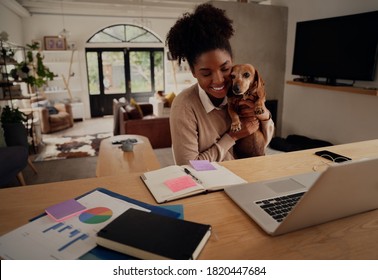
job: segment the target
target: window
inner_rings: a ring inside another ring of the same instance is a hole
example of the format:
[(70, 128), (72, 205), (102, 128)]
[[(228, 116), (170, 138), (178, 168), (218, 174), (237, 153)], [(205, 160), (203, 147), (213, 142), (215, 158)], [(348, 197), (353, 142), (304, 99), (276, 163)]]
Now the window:
[(126, 43), (124, 42), (133, 43), (161, 43), (161, 40), (159, 39), (153, 34), (145, 29), (144, 28), (132, 25), (114, 25), (116, 26), (111, 26), (104, 29), (98, 32), (89, 39), (87, 43)]
[(161, 90), (164, 91), (164, 46), (160, 39), (152, 33), (144, 28), (132, 25), (116, 25), (102, 29), (91, 37), (87, 42), (86, 54), (88, 74), (88, 86), (90, 95), (104, 95), (125, 94), (129, 97), (133, 97), (139, 101), (145, 101), (157, 91)]

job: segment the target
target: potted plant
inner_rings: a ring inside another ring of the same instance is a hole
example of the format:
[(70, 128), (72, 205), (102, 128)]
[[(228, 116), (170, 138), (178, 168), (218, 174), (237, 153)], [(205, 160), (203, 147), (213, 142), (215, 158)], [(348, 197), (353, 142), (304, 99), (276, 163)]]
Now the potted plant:
[(26, 127), (24, 126), (24, 122), (27, 121), (27, 116), (17, 108), (12, 108), (7, 105), (2, 109), (1, 116), (0, 120), (4, 131), (4, 136), (6, 140), (7, 145), (10, 146), (18, 145), (27, 146), (28, 144)]
[[(25, 61), (18, 63), (16, 67), (12, 69), (11, 74), (14, 79), (20, 81), (27, 83), (30, 87), (32, 92), (37, 88), (38, 89), (47, 84), (49, 80), (53, 80), (55, 75), (50, 71), (48, 67), (44, 65), (43, 60), (44, 58), (42, 54), (39, 50), (39, 43), (35, 43), (31, 45), (27, 45), (28, 48)], [(34, 54), (37, 50), (37, 52), (34, 56)]]

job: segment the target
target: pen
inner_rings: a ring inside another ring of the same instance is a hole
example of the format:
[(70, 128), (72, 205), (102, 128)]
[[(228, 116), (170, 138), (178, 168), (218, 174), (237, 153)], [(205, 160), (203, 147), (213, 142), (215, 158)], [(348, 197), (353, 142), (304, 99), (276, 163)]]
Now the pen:
[(185, 173), (191, 176), (197, 183), (202, 184), (202, 181), (200, 180), (195, 176), (186, 168), (184, 168)]

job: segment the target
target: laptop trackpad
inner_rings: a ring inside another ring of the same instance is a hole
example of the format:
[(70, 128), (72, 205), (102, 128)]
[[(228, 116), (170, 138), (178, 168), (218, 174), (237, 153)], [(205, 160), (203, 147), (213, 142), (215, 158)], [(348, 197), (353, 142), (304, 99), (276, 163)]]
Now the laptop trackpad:
[(284, 180), (275, 182), (267, 183), (266, 185), (272, 190), (277, 193), (284, 193), (293, 191), (298, 190), (306, 190), (306, 189), (303, 185), (292, 179), (286, 179), (288, 180)]

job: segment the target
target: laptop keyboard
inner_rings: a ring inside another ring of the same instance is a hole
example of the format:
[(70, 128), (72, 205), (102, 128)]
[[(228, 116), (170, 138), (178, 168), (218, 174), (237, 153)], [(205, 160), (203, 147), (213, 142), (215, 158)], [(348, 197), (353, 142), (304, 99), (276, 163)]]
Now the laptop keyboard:
[(305, 192), (301, 192), (299, 193), (277, 197), (259, 201), (254, 202), (258, 205), (267, 213), (278, 222), (282, 222), (282, 221), (296, 204), (298, 202)]

